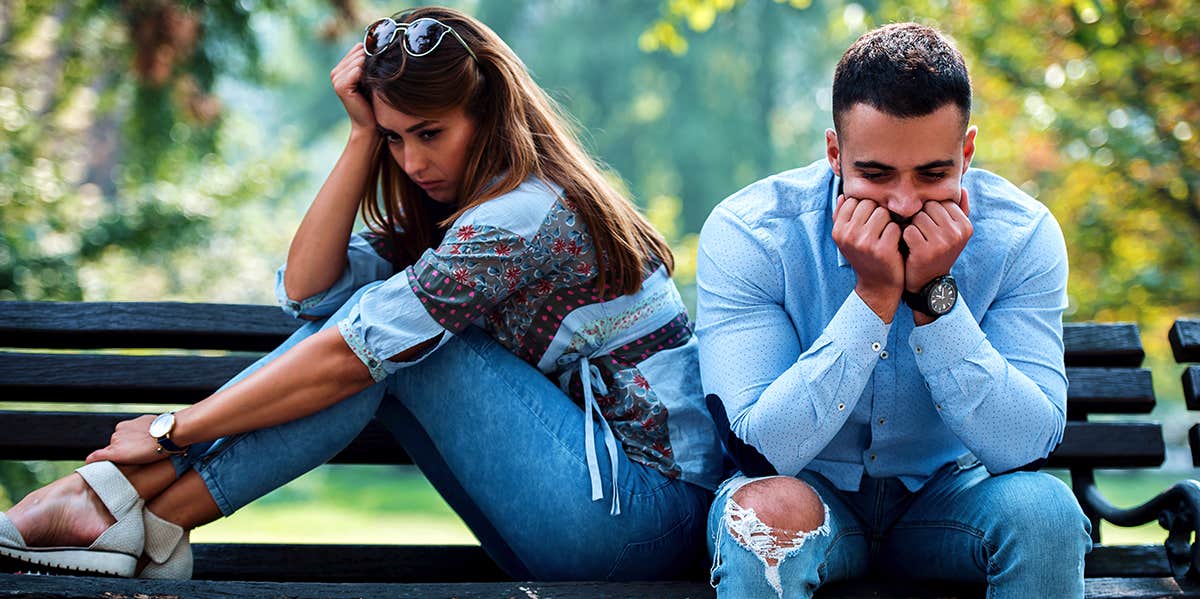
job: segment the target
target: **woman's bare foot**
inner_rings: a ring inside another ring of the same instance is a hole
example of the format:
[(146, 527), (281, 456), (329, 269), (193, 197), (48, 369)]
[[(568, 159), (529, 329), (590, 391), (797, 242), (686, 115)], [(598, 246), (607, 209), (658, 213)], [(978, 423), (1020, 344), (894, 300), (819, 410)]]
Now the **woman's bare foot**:
[(29, 547), (87, 547), (101, 534), (117, 521), (78, 473), (74, 473), (32, 492), (5, 513), (18, 529)]

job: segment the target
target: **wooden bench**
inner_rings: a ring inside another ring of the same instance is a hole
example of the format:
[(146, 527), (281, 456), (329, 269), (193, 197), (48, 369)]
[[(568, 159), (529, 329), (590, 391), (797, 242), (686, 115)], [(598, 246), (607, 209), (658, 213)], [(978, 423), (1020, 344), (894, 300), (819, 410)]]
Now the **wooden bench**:
[[(111, 404), (186, 404), (200, 399), (289, 335), (299, 324), (274, 307), (219, 304), (0, 302), (0, 397), (3, 401)], [(705, 597), (714, 594), (706, 581), (707, 571), (697, 571), (693, 580), (652, 583), (547, 583), (512, 581), (476, 546), (197, 544), (194, 581), (148, 581), (83, 577), (0, 574), (0, 597), (107, 597), (167, 594), (176, 597), (260, 595), (299, 597), (395, 597), (399, 596), (512, 597)], [(1045, 467), (1069, 469), (1076, 495), (1094, 522), (1098, 542), (1100, 517), (1126, 527), (1160, 519), (1172, 529), (1166, 546), (1097, 546), (1088, 557), (1086, 568), (1088, 597), (1200, 596), (1200, 589), (1191, 582), (1199, 563), (1189, 542), (1200, 512), (1195, 481), (1181, 483), (1147, 505), (1125, 511), (1110, 506), (1096, 487), (1093, 474), (1095, 468), (1152, 468), (1162, 465), (1165, 450), (1160, 424), (1143, 422), (1087, 421), (1090, 414), (1145, 414), (1156, 405), (1149, 370), (1140, 367), (1144, 356), (1136, 325), (1083, 323), (1066, 326), (1070, 418), (1064, 440)], [(0, 410), (0, 460), (80, 460), (90, 451), (105, 444), (115, 424), (130, 414)], [(982, 596), (982, 587), (947, 584), (898, 585), (880, 580), (833, 584), (817, 593), (819, 597), (934, 596)], [(383, 428), (372, 424), (334, 462), (406, 464), (409, 459)], [(1200, 432), (1193, 428), (1193, 448)]]

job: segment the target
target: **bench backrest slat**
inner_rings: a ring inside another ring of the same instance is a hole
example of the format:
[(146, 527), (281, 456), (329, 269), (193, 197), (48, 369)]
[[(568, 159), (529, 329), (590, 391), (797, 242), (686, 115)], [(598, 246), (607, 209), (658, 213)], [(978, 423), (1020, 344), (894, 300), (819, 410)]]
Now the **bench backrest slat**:
[[(0, 352), (0, 395), (11, 401), (28, 401), (90, 403), (135, 403), (186, 404), (201, 400), (257, 359), (253, 356), (153, 356), (102, 354), (59, 354)], [(1107, 368), (1069, 367), (1067, 371), (1069, 381), (1068, 400), (1073, 412), (1148, 413), (1155, 405), (1150, 371), (1140, 368)]]
[(1176, 320), (1169, 332), (1168, 336), (1176, 362), (1200, 362), (1200, 319), (1181, 318)]
[(1133, 323), (1105, 323), (1083, 322), (1081, 323), (1065, 323), (1063, 329), (1065, 352), (1065, 361), (1068, 366), (1122, 366), (1135, 367), (1141, 365), (1145, 356), (1137, 325)]
[(262, 305), (184, 303), (175, 302), (0, 302), (0, 347), (84, 349), (101, 348), (162, 348), (270, 351), (303, 323), (284, 314), (279, 308)]
[(41, 401), (45, 402), (190, 404), (205, 398), (236, 374), (257, 361), (257, 356), (190, 356), (87, 354), (47, 354), (0, 352), (0, 393), (7, 401)]
[[(82, 459), (91, 451), (106, 444), (115, 424), (130, 415), (68, 412), (34, 412), (0, 411), (0, 421), (4, 422), (7, 435), (0, 447), (0, 459)], [(1084, 465), (1107, 468), (1130, 468), (1159, 466), (1164, 461), (1165, 449), (1160, 426), (1151, 423), (1069, 422), (1062, 443), (1048, 461), (1048, 467), (1068, 467)], [(373, 421), (350, 446), (334, 458), (333, 462), (366, 464), (410, 463), (408, 456), (385, 428)]]

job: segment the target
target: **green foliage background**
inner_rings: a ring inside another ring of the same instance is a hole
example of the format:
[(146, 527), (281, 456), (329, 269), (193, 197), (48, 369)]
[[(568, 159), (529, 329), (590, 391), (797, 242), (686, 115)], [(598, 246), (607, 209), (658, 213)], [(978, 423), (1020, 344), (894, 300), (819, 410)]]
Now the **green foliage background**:
[[(938, 26), (956, 39), (971, 68), (975, 92), (973, 123), (981, 128), (977, 164), (1007, 177), (1048, 205), (1064, 229), (1072, 262), (1070, 320), (1138, 320), (1151, 358), (1171, 442), (1180, 443), (1188, 424), (1164, 338), (1172, 319), (1200, 308), (1200, 102), (1200, 13), (1186, 0), (997, 0), (985, 3), (956, 0), (661, 0), (465, 0), (447, 2), (485, 20), (521, 55), (541, 83), (577, 118), (593, 151), (608, 164), (675, 247), (685, 296), (693, 282), (696, 235), (710, 209), (727, 195), (763, 176), (820, 159), (829, 115), (832, 66), (845, 47), (869, 27), (895, 20), (917, 20)], [(343, 144), (348, 127), (327, 73), (369, 20), (403, 7), (347, 0), (70, 2), (15, 0), (0, 4), (0, 300), (179, 300), (272, 303), (271, 281), (292, 232)], [(16, 495), (59, 470), (0, 463), (0, 485)]]

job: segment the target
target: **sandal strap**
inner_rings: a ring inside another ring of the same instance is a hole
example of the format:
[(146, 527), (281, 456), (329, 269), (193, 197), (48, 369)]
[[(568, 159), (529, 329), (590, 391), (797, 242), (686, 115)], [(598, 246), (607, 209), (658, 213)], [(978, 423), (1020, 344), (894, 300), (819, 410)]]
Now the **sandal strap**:
[(115, 519), (119, 520), (142, 500), (136, 490), (115, 465), (109, 461), (103, 461), (84, 465), (76, 470), (93, 490)]

